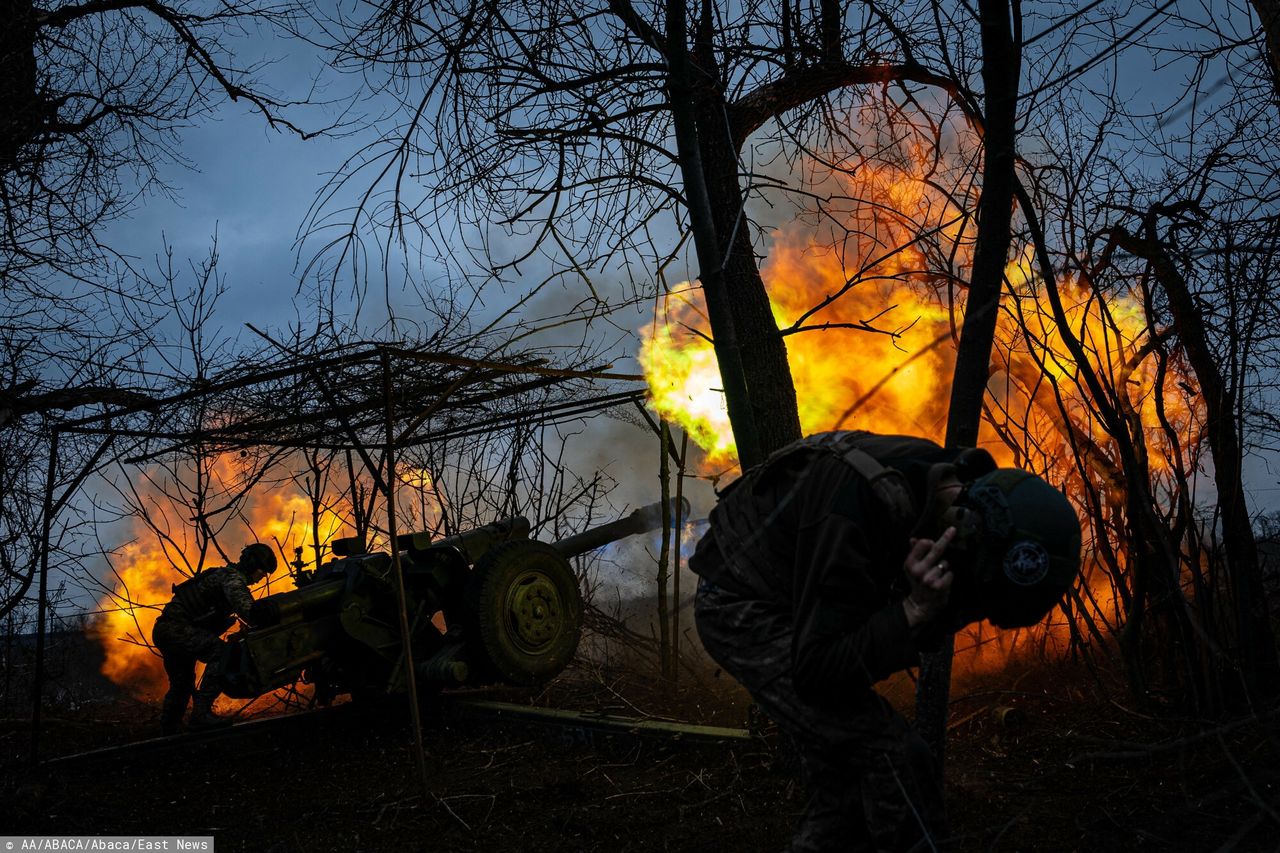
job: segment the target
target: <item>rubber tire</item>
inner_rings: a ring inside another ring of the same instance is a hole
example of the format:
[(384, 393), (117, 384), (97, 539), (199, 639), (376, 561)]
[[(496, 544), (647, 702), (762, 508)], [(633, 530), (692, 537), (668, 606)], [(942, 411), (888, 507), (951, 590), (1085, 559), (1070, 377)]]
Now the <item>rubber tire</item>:
[[(467, 636), (474, 654), (500, 679), (521, 686), (535, 686), (545, 683), (563, 671), (575, 654), (582, 630), (582, 600), (577, 579), (567, 559), (549, 544), (533, 540), (502, 543), (484, 554), (471, 571), (466, 588)], [(521, 596), (522, 588), (539, 592), (538, 604), (551, 604), (553, 624), (527, 623), (529, 630), (540, 633), (537, 638), (522, 637), (514, 621), (513, 598)]]

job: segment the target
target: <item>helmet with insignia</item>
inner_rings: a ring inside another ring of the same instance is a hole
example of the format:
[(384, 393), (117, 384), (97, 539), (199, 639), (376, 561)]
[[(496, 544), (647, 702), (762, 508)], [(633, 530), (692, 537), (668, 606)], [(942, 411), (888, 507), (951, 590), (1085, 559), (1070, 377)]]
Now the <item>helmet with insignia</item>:
[(262, 543), (251, 543), (243, 548), (238, 561), (239, 568), (256, 572), (265, 577), (270, 575), (277, 568), (277, 559), (275, 553), (271, 547)]
[(953, 591), (953, 602), (967, 622), (985, 618), (1001, 628), (1028, 627), (1044, 618), (1074, 583), (1080, 568), (1081, 526), (1073, 506), (1063, 494), (1041, 478), (1022, 470), (1006, 468), (989, 472), (968, 483), (944, 515), (944, 522), (958, 531), (947, 554), (956, 569), (958, 583)]

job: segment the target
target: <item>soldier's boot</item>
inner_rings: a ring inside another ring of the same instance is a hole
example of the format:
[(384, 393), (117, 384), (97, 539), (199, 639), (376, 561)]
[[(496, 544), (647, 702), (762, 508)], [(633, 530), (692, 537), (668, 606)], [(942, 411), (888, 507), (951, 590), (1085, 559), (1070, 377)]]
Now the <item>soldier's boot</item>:
[(221, 694), (219, 680), (220, 668), (218, 658), (207, 664), (199, 686), (194, 694), (192, 705), (192, 713), (188, 723), (188, 728), (194, 731), (225, 727), (232, 724), (231, 720), (217, 715), (213, 711), (214, 700)]
[(182, 733), (183, 729), (182, 722), (189, 696), (185, 693), (177, 694), (170, 692), (163, 699), (160, 719), (161, 736), (168, 736)]
[(213, 702), (219, 694), (215, 693), (203, 700), (198, 692), (193, 702), (192, 713), (188, 722), (188, 728), (193, 731), (198, 731), (225, 727), (232, 725), (232, 720), (215, 714), (212, 709)]

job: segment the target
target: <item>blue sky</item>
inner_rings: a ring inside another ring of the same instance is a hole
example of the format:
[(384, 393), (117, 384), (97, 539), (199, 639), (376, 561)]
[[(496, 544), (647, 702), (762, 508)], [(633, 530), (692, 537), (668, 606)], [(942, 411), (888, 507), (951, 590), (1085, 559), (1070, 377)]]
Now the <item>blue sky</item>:
[(206, 256), (216, 231), (221, 267), (229, 289), (220, 308), (227, 323), (257, 322), (268, 316), (292, 317), (298, 278), (296, 239), (307, 210), (324, 180), (322, 173), (340, 161), (353, 141), (321, 138), (304, 141), (293, 135), (268, 129), (261, 117), (232, 102), (220, 106), (211, 118), (181, 132), (181, 150), (195, 168), (170, 163), (161, 169), (162, 179), (173, 188), (172, 196), (154, 192), (143, 198), (128, 217), (114, 222), (105, 233), (106, 242), (150, 268), (167, 240), (177, 258), (199, 260)]

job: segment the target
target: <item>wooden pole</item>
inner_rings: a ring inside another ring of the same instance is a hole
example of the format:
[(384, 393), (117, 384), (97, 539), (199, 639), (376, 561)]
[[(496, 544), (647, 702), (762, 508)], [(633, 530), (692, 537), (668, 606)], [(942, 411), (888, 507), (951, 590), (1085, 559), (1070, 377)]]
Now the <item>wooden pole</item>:
[(662, 529), (657, 578), (657, 599), (659, 630), (659, 659), (661, 676), (668, 680), (671, 676), (671, 655), (668, 586), (671, 546), (670, 468), (669, 461), (670, 431), (667, 423), (664, 419), (660, 424), (660, 485), (662, 508)]
[(33, 765), (39, 761), (45, 644), (46, 644), (47, 584), (52, 518), (54, 511), (53, 503), (60, 432), (55, 426), (51, 436), (42, 522), (37, 608), (37, 627), (34, 670), (32, 688), (32, 716), (30, 760)]
[(687, 454), (688, 430), (682, 430), (680, 455), (677, 464), (677, 475), (676, 479), (673, 557), (674, 570), (672, 594), (673, 605), (672, 612), (671, 647), (671, 677), (673, 681), (678, 680), (680, 657), (680, 615), (682, 610), (681, 593), (681, 543), (684, 520), (683, 515), (683, 483)]
[(405, 663), (411, 718), (415, 741), (416, 757), (420, 777), (424, 806), (431, 796), (426, 765), (419, 705), (407, 607), (407, 598), (396, 535), (397, 531), (395, 488), (396, 479), (394, 447), (394, 407), (392, 388), (390, 354), (384, 349), (380, 352), (383, 377), (386, 440), (385, 449), (386, 474), (385, 481), (388, 522), (389, 550), (398, 593), (398, 615), (402, 640), (402, 653)]

